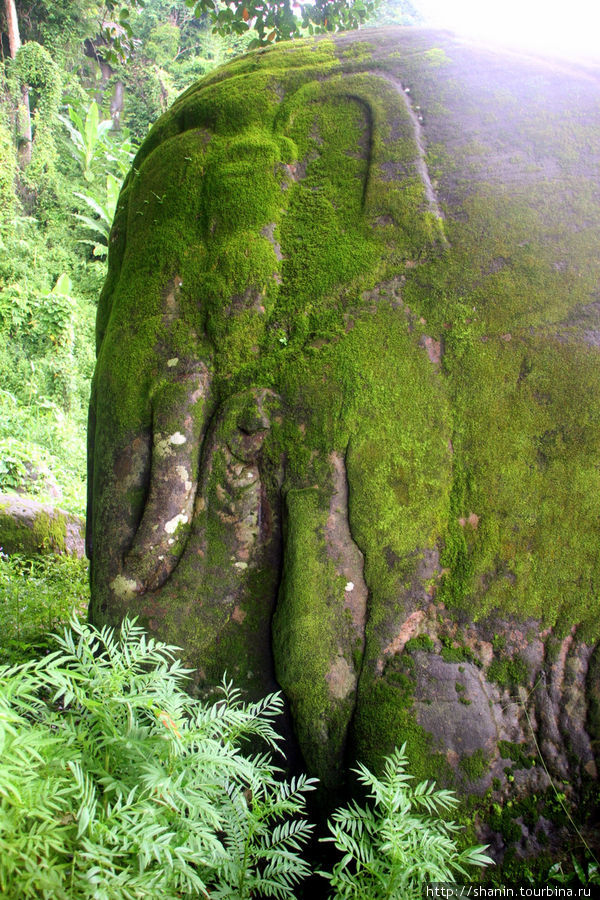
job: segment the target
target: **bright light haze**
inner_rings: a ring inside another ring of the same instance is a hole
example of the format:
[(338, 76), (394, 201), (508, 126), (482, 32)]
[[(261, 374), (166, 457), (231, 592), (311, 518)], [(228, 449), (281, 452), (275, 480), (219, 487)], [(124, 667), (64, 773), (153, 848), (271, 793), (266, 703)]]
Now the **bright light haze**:
[(572, 57), (591, 57), (600, 60), (600, 0), (518, 0), (414, 0), (414, 4), (421, 12), (429, 24), (450, 29), (455, 32), (491, 42), (515, 46), (520, 48)]

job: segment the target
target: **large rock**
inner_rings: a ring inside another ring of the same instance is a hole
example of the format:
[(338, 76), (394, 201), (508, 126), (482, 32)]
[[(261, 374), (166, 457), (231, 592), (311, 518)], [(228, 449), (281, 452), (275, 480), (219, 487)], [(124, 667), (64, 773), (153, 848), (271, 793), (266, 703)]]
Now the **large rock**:
[(40, 553), (65, 553), (83, 558), (85, 554), (84, 543), (85, 522), (81, 517), (49, 504), (42, 503), (30, 497), (10, 494), (0, 494), (0, 548), (8, 554), (17, 553), (28, 555)]
[(466, 790), (506, 792), (513, 783), (543, 791), (549, 785), (534, 744), (534, 731), (549, 770), (578, 790), (596, 774), (599, 733), (598, 653), (600, 561), (600, 76), (595, 70), (468, 45), (443, 32), (386, 29), (259, 50), (218, 70), (185, 93), (151, 131), (123, 188), (111, 237), (110, 268), (98, 316), (98, 358), (91, 413), (90, 541), (94, 621), (115, 623), (130, 611), (154, 631), (183, 647), (203, 686), (219, 680), (224, 670), (256, 695), (280, 684), (285, 692), (305, 765), (332, 787), (353, 759), (374, 763), (405, 739), (417, 774), (453, 775)]

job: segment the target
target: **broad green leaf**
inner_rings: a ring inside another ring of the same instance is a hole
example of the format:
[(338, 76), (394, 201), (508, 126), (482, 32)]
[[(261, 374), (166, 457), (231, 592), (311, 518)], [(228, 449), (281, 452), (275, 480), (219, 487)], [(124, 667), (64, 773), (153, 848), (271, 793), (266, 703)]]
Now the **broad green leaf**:
[(96, 102), (93, 100), (88, 109), (85, 122), (85, 135), (88, 154), (97, 142), (98, 138), (99, 110)]
[(56, 283), (52, 289), (51, 293), (60, 295), (70, 297), (72, 293), (72, 281), (67, 273), (62, 273), (57, 280)]

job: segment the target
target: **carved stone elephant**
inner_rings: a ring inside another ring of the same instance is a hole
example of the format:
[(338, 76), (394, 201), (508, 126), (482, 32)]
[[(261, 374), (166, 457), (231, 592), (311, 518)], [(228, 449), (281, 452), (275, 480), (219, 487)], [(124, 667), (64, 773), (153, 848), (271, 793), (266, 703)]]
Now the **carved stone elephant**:
[(597, 71), (466, 45), (446, 33), (390, 29), (301, 42), (250, 54), (212, 73), (181, 96), (146, 138), (123, 188), (110, 240), (109, 272), (98, 313), (98, 358), (90, 412), (89, 551), (92, 562), (92, 621), (115, 623), (130, 612), (155, 633), (181, 646), (202, 690), (219, 681), (224, 671), (253, 695), (282, 687), (304, 763), (330, 787), (339, 786), (346, 765), (358, 758), (373, 763), (406, 739), (415, 773), (445, 778), (474, 791), (511, 789), (505, 772), (510, 751), (522, 785), (542, 789), (549, 784), (542, 767), (526, 768), (534, 731), (549, 769), (579, 787), (596, 776), (599, 719), (598, 594), (600, 583), (600, 151)]

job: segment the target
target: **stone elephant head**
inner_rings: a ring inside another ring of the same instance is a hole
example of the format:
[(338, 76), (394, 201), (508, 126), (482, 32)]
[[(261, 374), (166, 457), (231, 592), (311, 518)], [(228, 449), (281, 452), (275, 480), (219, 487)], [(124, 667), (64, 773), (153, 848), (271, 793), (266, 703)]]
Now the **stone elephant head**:
[[(127, 613), (138, 615), (150, 630), (182, 647), (202, 690), (218, 682), (225, 671), (253, 695), (281, 686), (304, 763), (330, 787), (340, 784), (346, 764), (358, 758), (373, 763), (406, 739), (415, 770), (483, 791), (495, 776), (506, 781), (503, 747), (532, 745), (531, 722), (551, 769), (578, 784), (594, 776), (598, 734), (598, 587), (600, 583), (599, 150), (598, 73), (465, 45), (445, 33), (387, 29), (257, 51), (216, 71), (183, 94), (149, 132), (123, 188), (110, 240), (109, 272), (98, 313), (98, 357), (90, 413), (89, 550), (92, 561), (92, 620), (115, 624)], [(539, 772), (523, 776), (533, 787), (547, 776)]]

